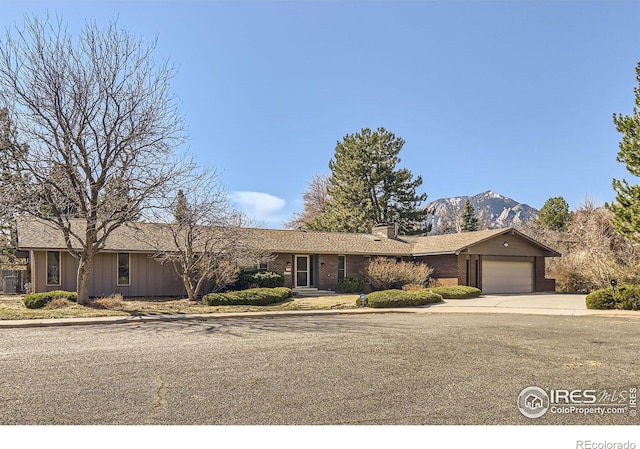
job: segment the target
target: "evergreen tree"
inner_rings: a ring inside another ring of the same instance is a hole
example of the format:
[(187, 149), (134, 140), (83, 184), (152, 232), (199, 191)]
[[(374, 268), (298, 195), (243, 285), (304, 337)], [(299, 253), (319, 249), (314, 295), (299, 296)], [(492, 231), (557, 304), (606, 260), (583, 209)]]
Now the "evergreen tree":
[[(628, 171), (635, 176), (640, 176), (640, 62), (636, 68), (636, 79), (639, 86), (634, 88), (635, 98), (635, 104), (632, 115), (614, 114), (613, 121), (617, 129), (623, 136), (619, 144), (619, 149), (617, 161), (625, 164)], [(640, 185), (631, 185), (625, 180), (613, 179), (613, 187), (617, 194), (615, 203), (606, 205), (614, 214), (614, 224), (619, 232), (636, 241), (640, 241)]]
[(478, 220), (475, 214), (475, 210), (468, 199), (465, 203), (464, 209), (461, 215), (461, 232), (469, 232), (478, 230)]
[(414, 179), (412, 173), (407, 169), (396, 169), (400, 159), (398, 155), (404, 144), (404, 140), (382, 128), (373, 131), (365, 128), (358, 133), (347, 135), (336, 146), (334, 158), (330, 162), (331, 175), (329, 180), (330, 200), (323, 214), (307, 223), (307, 229), (343, 232), (370, 232), (373, 226), (381, 223), (398, 224), (401, 234), (420, 232), (420, 223), (424, 222), (429, 212), (419, 206), (427, 199), (427, 194), (417, 194), (416, 189), (423, 183), (420, 176)]
[(567, 230), (567, 226), (570, 218), (569, 205), (563, 197), (559, 196), (560, 197), (553, 197), (548, 199), (540, 210), (537, 220), (540, 226), (546, 229), (554, 231), (561, 231), (563, 232)]
[(189, 205), (183, 190), (179, 189), (177, 193), (175, 206), (173, 210), (174, 219), (177, 224), (181, 224), (188, 223), (190, 218), (190, 214)]

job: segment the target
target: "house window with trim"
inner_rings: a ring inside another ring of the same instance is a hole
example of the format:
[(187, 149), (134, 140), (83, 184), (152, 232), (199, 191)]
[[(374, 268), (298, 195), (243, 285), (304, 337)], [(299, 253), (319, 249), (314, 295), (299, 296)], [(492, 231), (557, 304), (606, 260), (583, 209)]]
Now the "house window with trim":
[(117, 286), (126, 286), (130, 285), (130, 253), (117, 253)]
[(51, 286), (61, 286), (61, 279), (60, 274), (61, 270), (60, 263), (60, 259), (61, 253), (58, 251), (47, 251), (46, 256), (46, 270), (47, 274), (46, 285)]
[(346, 256), (338, 256), (338, 272), (337, 274), (338, 282), (342, 281), (346, 276)]

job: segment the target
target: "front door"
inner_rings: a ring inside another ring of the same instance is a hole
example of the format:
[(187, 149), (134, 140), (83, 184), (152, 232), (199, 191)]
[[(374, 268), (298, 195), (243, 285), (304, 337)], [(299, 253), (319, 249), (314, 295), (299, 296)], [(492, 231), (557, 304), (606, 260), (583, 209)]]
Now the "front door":
[(301, 255), (295, 255), (295, 287), (309, 287), (309, 278), (310, 280), (309, 271), (310, 266), (309, 259), (308, 255), (299, 256)]

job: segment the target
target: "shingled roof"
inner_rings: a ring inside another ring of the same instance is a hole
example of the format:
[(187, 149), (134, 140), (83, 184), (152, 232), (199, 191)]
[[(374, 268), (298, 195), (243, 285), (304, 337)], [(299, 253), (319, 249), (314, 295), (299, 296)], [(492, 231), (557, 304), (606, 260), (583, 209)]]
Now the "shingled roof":
[(429, 255), (456, 254), (464, 251), (470, 247), (486, 241), (498, 236), (509, 234), (517, 235), (528, 241), (532, 244), (548, 251), (550, 256), (559, 256), (560, 254), (520, 232), (512, 228), (497, 229), (451, 234), (447, 234), (424, 237), (418, 237), (413, 240), (414, 245), (411, 252), (415, 256)]
[[(388, 239), (368, 234), (282, 230), (251, 228), (242, 228), (238, 231), (245, 240), (256, 249), (269, 252), (296, 253), (383, 255), (406, 256), (411, 255), (412, 244), (400, 239)], [(117, 228), (107, 239), (104, 251), (137, 252), (153, 252), (159, 249), (171, 251), (173, 249), (167, 226), (153, 223), (134, 223)], [(45, 250), (67, 250), (63, 234), (47, 222), (32, 218), (18, 217), (18, 247), (22, 249)], [(79, 220), (72, 224), (73, 230), (81, 236), (85, 225)], [(77, 243), (74, 247), (79, 248)]]
[[(403, 237), (391, 239), (370, 234), (265, 229), (257, 228), (240, 228), (240, 237), (257, 250), (274, 253), (351, 254), (365, 255), (396, 256), (454, 254), (497, 236), (509, 233), (514, 233), (557, 256), (558, 253), (521, 233), (511, 228), (421, 237)], [(122, 226), (114, 231), (107, 239), (104, 251), (121, 252), (154, 252), (160, 250), (172, 251), (172, 242), (166, 225), (139, 222)], [(22, 250), (67, 250), (63, 234), (45, 221), (28, 217), (17, 217), (18, 235), (18, 248)], [(73, 223), (74, 232), (83, 235), (84, 223), (78, 220)]]

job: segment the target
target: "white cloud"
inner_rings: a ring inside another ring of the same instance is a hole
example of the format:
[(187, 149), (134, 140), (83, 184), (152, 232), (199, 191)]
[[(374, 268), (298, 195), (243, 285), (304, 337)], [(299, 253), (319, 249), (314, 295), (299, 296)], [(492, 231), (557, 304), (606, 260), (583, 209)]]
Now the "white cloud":
[(274, 225), (279, 227), (286, 219), (283, 214), (286, 203), (284, 199), (275, 196), (264, 192), (239, 191), (231, 194), (231, 198), (237, 205), (241, 211), (251, 218), (259, 222), (263, 222), (269, 225)]

